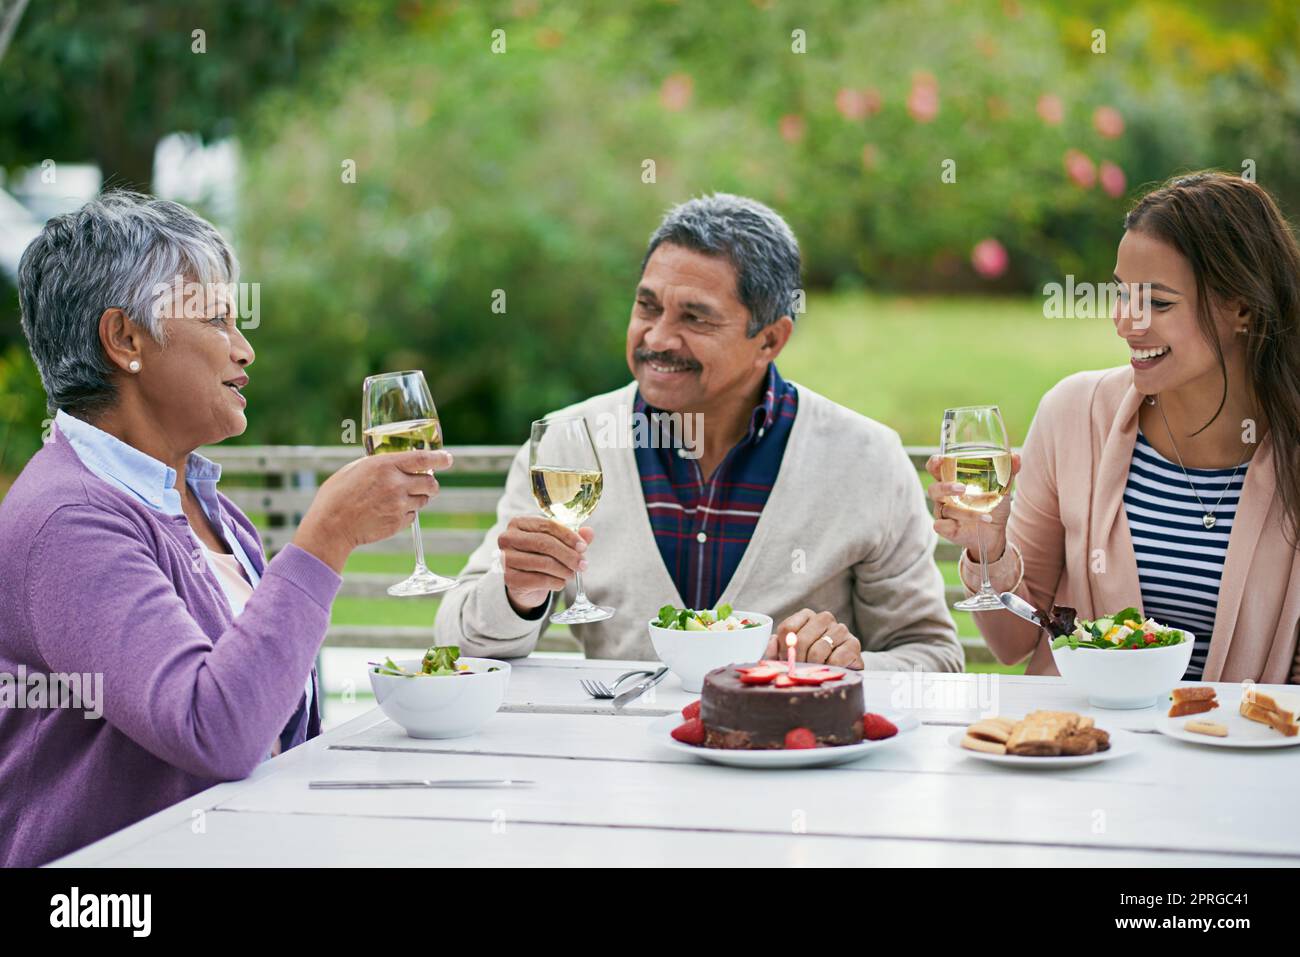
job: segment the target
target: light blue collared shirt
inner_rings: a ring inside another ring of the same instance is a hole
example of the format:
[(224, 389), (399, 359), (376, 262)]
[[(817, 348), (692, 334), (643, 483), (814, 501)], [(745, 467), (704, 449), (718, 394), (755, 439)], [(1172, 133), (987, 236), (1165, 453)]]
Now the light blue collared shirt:
[[(176, 488), (177, 471), (104, 431), (60, 409), (56, 412), (55, 423), (83, 464), (101, 479), (135, 497), (153, 509), (169, 515), (183, 515), (180, 493)], [(217, 486), (222, 466), (193, 451), (187, 459), (186, 480), (213, 527), (217, 530), (247, 575), (252, 586), (256, 588), (261, 578), (231, 528), (219, 521), (220, 511), (217, 498)], [(307, 707), (311, 706), (312, 682), (309, 675), (306, 685)]]

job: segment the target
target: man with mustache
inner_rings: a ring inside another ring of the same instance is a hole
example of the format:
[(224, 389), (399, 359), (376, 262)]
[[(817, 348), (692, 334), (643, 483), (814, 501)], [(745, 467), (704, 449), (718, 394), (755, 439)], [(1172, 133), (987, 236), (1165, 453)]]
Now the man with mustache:
[[(786, 634), (796, 633), (798, 660), (863, 669), (961, 671), (964, 660), (932, 553), (936, 539), (917, 475), (895, 432), (778, 375), (775, 362), (793, 331), (801, 259), (796, 239), (780, 215), (752, 199), (717, 193), (672, 208), (649, 241), (627, 331), (627, 360), (635, 382), (554, 414), (585, 416), (604, 471), (604, 493), (594, 515), (578, 533), (539, 515), (530, 490), (527, 444), (513, 461), (495, 523), (460, 575), (462, 586), (444, 596), (435, 624), (436, 640), (488, 658), (528, 655), (547, 625), (556, 591), (573, 601), (576, 570), (593, 602), (617, 609), (613, 618), (572, 628), (589, 658), (654, 659), (646, 624), (664, 604), (701, 609), (726, 605), (771, 615), (777, 623), (766, 656), (784, 656)], [(666, 428), (636, 428), (637, 417), (656, 423), (702, 423), (695, 442), (662, 442)]]

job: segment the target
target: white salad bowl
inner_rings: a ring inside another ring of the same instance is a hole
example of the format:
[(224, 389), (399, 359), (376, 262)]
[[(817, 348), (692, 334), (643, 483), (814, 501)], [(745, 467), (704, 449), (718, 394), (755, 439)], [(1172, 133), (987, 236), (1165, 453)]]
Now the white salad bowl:
[[(473, 673), (441, 676), (400, 676), (377, 673), (373, 667), (369, 670), (370, 680), (378, 705), (386, 716), (415, 738), (452, 738), (468, 736), (479, 730), (499, 708), (504, 699), (510, 678), (510, 665), (503, 661), (482, 658), (460, 657), (457, 662), (469, 665)], [(419, 671), (423, 662), (419, 658), (398, 660), (395, 664), (410, 671)], [(488, 668), (500, 669), (489, 673)]]
[(1058, 670), (1068, 684), (1086, 693), (1090, 704), (1098, 708), (1113, 709), (1141, 709), (1151, 707), (1181, 681), (1190, 661), (1195, 641), (1193, 634), (1184, 631), (1184, 640), (1178, 644), (1153, 648), (1123, 649), (1070, 648), (1066, 646), (1051, 651)]
[(690, 693), (700, 693), (705, 674), (715, 668), (734, 663), (759, 661), (766, 650), (773, 626), (772, 617), (763, 614), (736, 610), (731, 613), (738, 618), (759, 622), (758, 626), (728, 631), (696, 631), (669, 629), (658, 626), (657, 619), (648, 621), (649, 633), (655, 652), (668, 668), (680, 678), (683, 690)]

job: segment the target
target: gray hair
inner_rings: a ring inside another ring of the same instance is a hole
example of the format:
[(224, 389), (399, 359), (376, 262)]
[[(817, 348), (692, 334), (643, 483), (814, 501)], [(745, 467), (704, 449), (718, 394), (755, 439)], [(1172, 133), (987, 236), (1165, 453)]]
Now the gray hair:
[(751, 338), (785, 314), (794, 318), (794, 295), (800, 284), (800, 255), (798, 243), (791, 229), (781, 216), (768, 207), (752, 199), (724, 192), (692, 199), (671, 209), (651, 237), (642, 265), (642, 272), (656, 248), (664, 242), (711, 255), (727, 257), (737, 272), (737, 296), (751, 313), (746, 333)]
[(50, 219), (20, 257), (18, 283), (22, 326), (46, 392), (48, 409), (91, 414), (111, 406), (117, 400), (112, 367), (100, 345), (98, 328), (103, 312), (117, 307), (161, 345), (166, 341), (163, 317), (158, 309), (160, 290), (177, 282), (230, 283), (237, 281), (238, 263), (229, 245), (212, 225), (180, 204), (129, 191), (112, 191), (95, 198), (76, 211)]

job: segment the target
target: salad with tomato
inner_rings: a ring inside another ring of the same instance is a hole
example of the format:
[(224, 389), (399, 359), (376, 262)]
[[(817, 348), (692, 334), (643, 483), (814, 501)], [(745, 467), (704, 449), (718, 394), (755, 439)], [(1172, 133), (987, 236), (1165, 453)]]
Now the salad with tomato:
[(1103, 617), (1090, 621), (1082, 619), (1077, 620), (1072, 631), (1057, 636), (1052, 643), (1052, 648), (1140, 649), (1145, 648), (1165, 647), (1182, 643), (1187, 637), (1183, 631), (1165, 626), (1151, 618), (1144, 618), (1136, 608), (1129, 607), (1112, 616)]
[(732, 631), (761, 626), (761, 622), (735, 616), (730, 604), (723, 604), (712, 610), (695, 610), (666, 605), (660, 609), (658, 618), (651, 623), (659, 627), (670, 630), (699, 631)]

